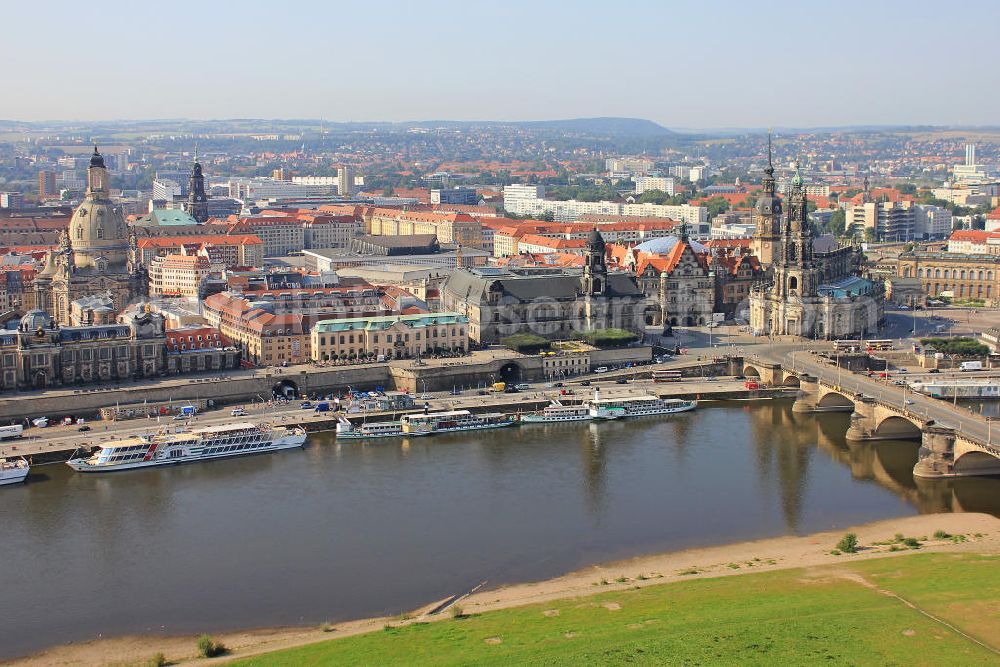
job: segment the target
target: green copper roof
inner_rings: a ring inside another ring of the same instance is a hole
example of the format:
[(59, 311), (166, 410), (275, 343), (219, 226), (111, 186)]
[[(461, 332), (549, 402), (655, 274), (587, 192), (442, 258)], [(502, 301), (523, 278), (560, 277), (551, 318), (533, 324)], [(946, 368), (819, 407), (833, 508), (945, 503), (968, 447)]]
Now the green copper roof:
[(465, 316), (452, 312), (360, 318), (349, 318), (325, 320), (317, 322), (315, 326), (315, 332), (321, 333), (362, 330), (377, 330), (388, 329), (395, 323), (399, 322), (411, 328), (422, 328), (430, 326), (453, 324), (467, 324), (468, 320)]
[(154, 210), (138, 219), (136, 223), (160, 226), (185, 225), (195, 225), (199, 224), (193, 217), (183, 210), (177, 209), (154, 209)]

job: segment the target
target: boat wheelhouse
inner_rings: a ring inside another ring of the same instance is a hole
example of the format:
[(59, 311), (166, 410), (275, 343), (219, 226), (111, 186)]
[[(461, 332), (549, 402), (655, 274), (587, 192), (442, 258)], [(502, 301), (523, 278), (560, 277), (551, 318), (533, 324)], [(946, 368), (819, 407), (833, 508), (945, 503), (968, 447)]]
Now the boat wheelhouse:
[(71, 458), (66, 464), (78, 472), (105, 472), (184, 463), (268, 452), (303, 446), (306, 439), (305, 429), (244, 422), (172, 432), (162, 431), (155, 434), (143, 434), (102, 444), (87, 458)]

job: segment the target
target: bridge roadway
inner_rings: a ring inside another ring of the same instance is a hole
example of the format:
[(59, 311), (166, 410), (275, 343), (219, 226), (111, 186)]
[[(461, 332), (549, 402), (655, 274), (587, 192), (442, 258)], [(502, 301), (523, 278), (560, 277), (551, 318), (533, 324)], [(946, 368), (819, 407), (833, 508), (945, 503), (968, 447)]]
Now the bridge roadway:
[(991, 427), (987, 419), (962, 407), (914, 392), (907, 387), (892, 385), (891, 380), (902, 376), (890, 376), (889, 380), (878, 378), (870, 378), (863, 374), (852, 373), (823, 362), (822, 358), (809, 353), (809, 348), (801, 345), (776, 345), (767, 347), (762, 346), (755, 350), (756, 356), (765, 361), (781, 363), (782, 367), (797, 373), (807, 373), (817, 377), (825, 383), (834, 386), (838, 385), (851, 392), (862, 393), (888, 405), (896, 406), (902, 412), (907, 412), (922, 420), (933, 419), (938, 425), (953, 428), (963, 435), (984, 443), (992, 443)]
[[(432, 392), (414, 395), (420, 410), (426, 401), (432, 410), (464, 409), (515, 412), (535, 409), (552, 399), (561, 398), (567, 402), (590, 399), (595, 386), (600, 388), (603, 398), (631, 395), (656, 394), (662, 397), (715, 399), (769, 397), (775, 393), (747, 391), (742, 382), (729, 377), (715, 380), (691, 379), (678, 382), (655, 384), (649, 380), (635, 380), (623, 385), (617, 384), (605, 376), (597, 375), (565, 382), (565, 389), (574, 391), (573, 395), (559, 396), (560, 388), (548, 388), (544, 383), (535, 383), (530, 390), (515, 394), (494, 394), (480, 395), (472, 390), (455, 397), (446, 392)], [(167, 428), (183, 426), (185, 421), (165, 417), (158, 422), (154, 419), (140, 419), (111, 422), (97, 421), (89, 422), (90, 431), (80, 433), (77, 426), (52, 426), (42, 429), (35, 427), (25, 430), (25, 438), (0, 443), (0, 457), (44, 455), (44, 459), (67, 458), (77, 447), (98, 445), (104, 442)], [(269, 406), (258, 403), (243, 405), (248, 414), (245, 418), (231, 416), (232, 405), (202, 412), (191, 421), (191, 426), (200, 427), (243, 421), (266, 419), (278, 424), (301, 425), (312, 431), (332, 428), (333, 414), (299, 408), (299, 400), (286, 405)], [(367, 412), (372, 419), (388, 419), (403, 412)], [(587, 378), (594, 384), (590, 388), (578, 385)], [(649, 365), (632, 370), (636, 372), (649, 372)], [(349, 417), (361, 417), (362, 413), (351, 413)]]

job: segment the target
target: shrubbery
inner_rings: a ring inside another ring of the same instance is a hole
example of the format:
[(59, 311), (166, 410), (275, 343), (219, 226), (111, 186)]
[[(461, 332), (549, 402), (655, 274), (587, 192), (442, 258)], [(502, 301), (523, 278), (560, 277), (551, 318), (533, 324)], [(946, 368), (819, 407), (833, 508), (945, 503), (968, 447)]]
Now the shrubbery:
[(199, 637), (198, 644), (198, 649), (200, 657), (210, 658), (224, 655), (227, 651), (226, 647), (220, 642), (214, 641), (211, 636), (204, 634)]
[(986, 356), (989, 352), (989, 348), (978, 342), (973, 338), (963, 337), (958, 338), (924, 338), (920, 339), (921, 344), (934, 348), (934, 350), (948, 355), (967, 356)]
[(525, 332), (511, 335), (500, 340), (501, 344), (510, 349), (525, 354), (533, 354), (551, 347), (550, 341), (539, 335)]
[(858, 549), (858, 541), (857, 536), (853, 533), (848, 533), (836, 544), (836, 549), (844, 553), (856, 553)]
[(639, 338), (638, 334), (624, 329), (616, 328), (610, 328), (584, 332), (574, 332), (573, 338), (584, 341), (596, 347), (604, 348), (622, 347), (638, 340)]

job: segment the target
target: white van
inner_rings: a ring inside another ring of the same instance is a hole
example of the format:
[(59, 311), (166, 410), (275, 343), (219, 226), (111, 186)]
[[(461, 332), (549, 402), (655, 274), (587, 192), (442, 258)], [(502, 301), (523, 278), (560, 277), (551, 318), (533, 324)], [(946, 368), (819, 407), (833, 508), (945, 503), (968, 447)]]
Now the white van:
[(605, 373), (609, 371), (608, 367), (606, 366), (601, 366), (594, 369), (594, 373)]

